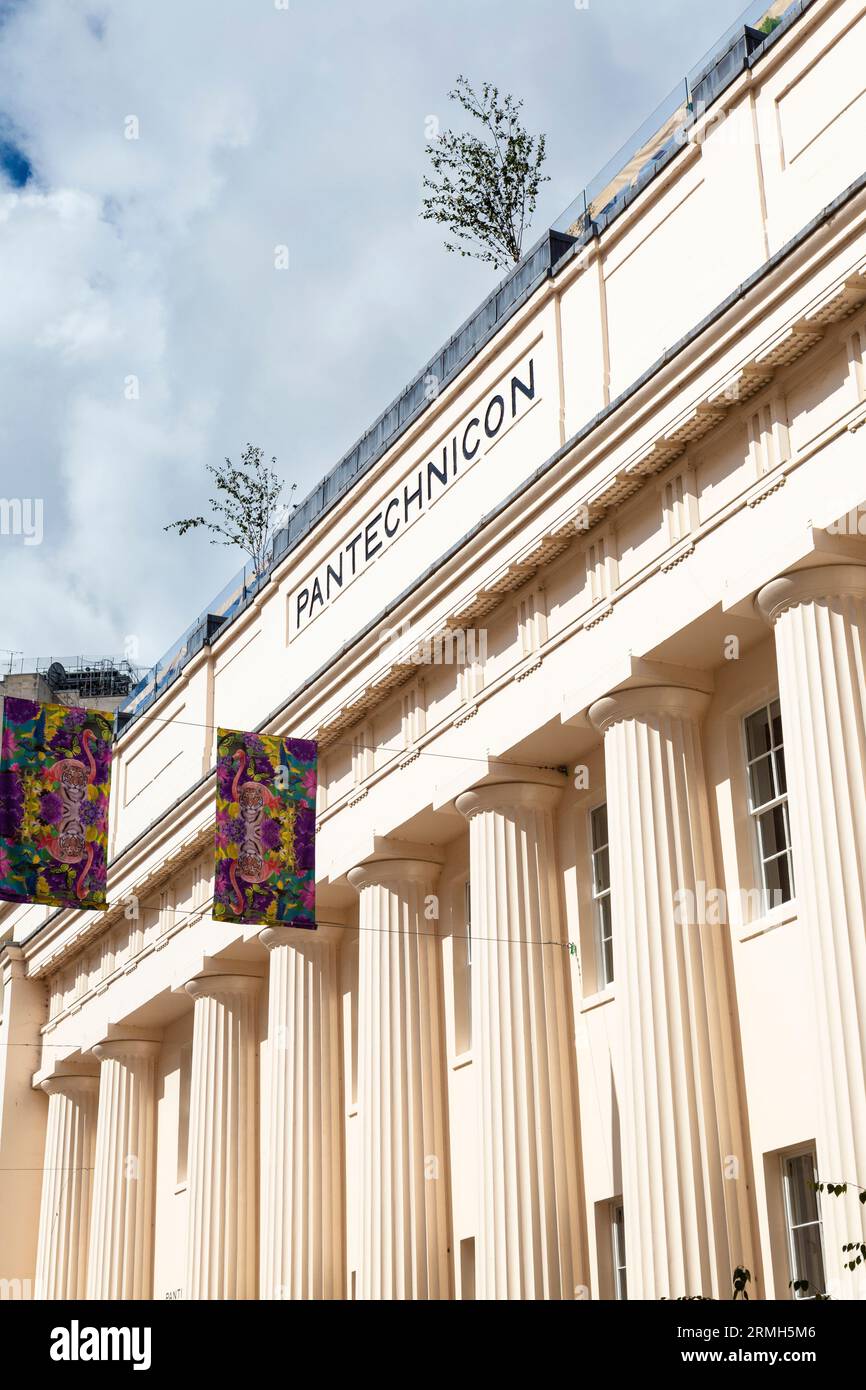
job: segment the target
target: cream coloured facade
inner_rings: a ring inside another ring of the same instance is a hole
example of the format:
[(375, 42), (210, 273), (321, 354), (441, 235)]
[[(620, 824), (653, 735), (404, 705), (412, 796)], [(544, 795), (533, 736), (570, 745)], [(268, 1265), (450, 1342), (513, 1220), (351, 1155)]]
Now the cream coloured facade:
[[(862, 1237), (857, 1199), (815, 1200), (810, 1179), (866, 1184), (866, 86), (866, 6), (859, 0), (812, 0), (690, 125), (679, 151), (601, 233), (569, 243), (493, 334), (274, 567), (267, 583), (118, 734), (113, 779), (108, 911), (102, 915), (0, 905), (0, 1280), (43, 1297), (310, 1299), (644, 1299), (730, 1292), (733, 1267), (747, 1265), (758, 1297), (789, 1299), (789, 1280), (808, 1277), (842, 1299), (866, 1296), (862, 1274), (842, 1271), (842, 1242)], [(318, 738), (317, 932), (220, 924), (211, 919), (215, 726)]]

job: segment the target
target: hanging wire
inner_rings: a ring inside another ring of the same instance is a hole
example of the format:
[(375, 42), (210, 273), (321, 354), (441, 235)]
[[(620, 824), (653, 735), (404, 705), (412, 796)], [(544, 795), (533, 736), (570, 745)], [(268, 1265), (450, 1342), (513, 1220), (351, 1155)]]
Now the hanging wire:
[[(350, 740), (336, 740), (328, 744), (327, 751), (336, 747), (353, 748), (391, 753), (397, 755), (404, 753), (414, 753), (421, 757), (429, 757), (462, 762), (476, 762), (485, 763), (492, 761), (488, 755), (478, 756), (467, 754), (451, 754), (428, 751), (411, 746), (398, 748), (371, 743), (361, 743), (351, 738)], [(136, 721), (136, 725), (151, 722), (156, 722), (210, 730), (225, 727), (216, 723), (177, 719), (173, 717), (153, 715), (140, 715)], [(516, 762), (510, 759), (492, 759), (507, 766), (526, 768), (530, 770), (549, 770), (549, 767), (533, 763)], [(296, 736), (267, 734), (260, 731), (253, 731), (257, 737), (269, 737), (280, 738)]]

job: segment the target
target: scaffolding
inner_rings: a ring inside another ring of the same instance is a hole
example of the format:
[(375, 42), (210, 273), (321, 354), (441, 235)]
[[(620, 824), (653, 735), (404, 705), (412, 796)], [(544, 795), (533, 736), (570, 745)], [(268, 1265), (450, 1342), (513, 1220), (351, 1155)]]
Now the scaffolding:
[(0, 649), (0, 676), (29, 675), (40, 676), (56, 694), (67, 691), (75, 691), (81, 699), (107, 699), (127, 696), (143, 675), (146, 668), (138, 666), (123, 658), (78, 656), (70, 658), (40, 657), (30, 658), (19, 652)]

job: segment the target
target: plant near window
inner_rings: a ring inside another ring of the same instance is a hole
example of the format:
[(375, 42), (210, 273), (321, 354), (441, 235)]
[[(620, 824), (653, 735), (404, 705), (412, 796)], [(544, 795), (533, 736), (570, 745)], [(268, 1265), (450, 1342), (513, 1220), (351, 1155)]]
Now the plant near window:
[[(737, 1266), (732, 1273), (732, 1288), (731, 1301), (749, 1301), (748, 1285), (751, 1281), (751, 1273), (745, 1266)], [(699, 1295), (681, 1295), (672, 1301), (716, 1301), (711, 1296)], [(669, 1301), (663, 1298), (658, 1301)]]
[(550, 178), (540, 173), (546, 156), (546, 136), (530, 136), (519, 117), (523, 102), (485, 82), (477, 94), (464, 76), (458, 76), (454, 88), (447, 95), (482, 126), (483, 135), (446, 130), (427, 146), (433, 177), (424, 176), (423, 185), (428, 194), (423, 198), (421, 218), (445, 225), (452, 240), (445, 240), (446, 250), (506, 269), (520, 260), (524, 235), (533, 219), (540, 185)]
[[(866, 1189), (854, 1183), (842, 1182), (833, 1183), (818, 1180), (812, 1184), (814, 1191), (838, 1198), (846, 1195), (850, 1187), (857, 1191), (860, 1204), (866, 1206)], [(843, 1263), (843, 1268), (852, 1272), (866, 1261), (866, 1244), (861, 1238), (846, 1242), (841, 1248), (842, 1254), (847, 1257)], [(789, 1281), (789, 1287), (796, 1291), (802, 1292), (820, 1300), (827, 1300), (830, 1296), (810, 1285), (808, 1280)]]

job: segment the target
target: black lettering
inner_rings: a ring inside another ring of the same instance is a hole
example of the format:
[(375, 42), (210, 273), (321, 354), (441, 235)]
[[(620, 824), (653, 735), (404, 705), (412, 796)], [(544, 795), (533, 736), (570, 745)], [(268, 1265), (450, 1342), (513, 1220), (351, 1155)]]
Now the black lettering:
[(435, 475), (443, 486), (447, 485), (448, 477), (447, 452), (447, 447), (443, 449), (443, 463), (441, 472), (432, 459), (428, 461), (427, 468), (427, 496), (429, 501), (432, 494), (432, 475)]
[(375, 536), (375, 525), (381, 520), (382, 514), (380, 510), (367, 524), (365, 530), (365, 559), (368, 563), (374, 555), (382, 548), (382, 541), (378, 539), (374, 547), (371, 543), (371, 530)]
[(310, 615), (312, 615), (317, 602), (322, 605), (324, 601), (321, 584), (318, 576), (314, 582), (312, 589), (310, 608)]
[[(493, 438), (498, 432), (503, 422), (505, 411), (505, 404), (502, 395), (495, 395), (488, 404), (485, 414), (484, 425), (485, 432), (488, 438)], [(497, 422), (492, 429), (490, 425), (491, 410), (498, 405), (499, 413), (499, 417)]]
[(463, 436), (462, 447), (463, 457), (468, 461), (472, 459), (477, 453), (480, 447), (480, 441), (476, 441), (474, 448), (471, 451), (467, 449), (467, 439), (470, 429), (480, 425), (480, 421), (478, 417), (473, 417), (466, 425)]
[(350, 551), (352, 560), (352, 574), (355, 575), (356, 571), (355, 549), (362, 538), (360, 531), (346, 546), (346, 550)]
[(517, 407), (517, 392), (518, 390), (531, 401), (535, 396), (534, 365), (534, 359), (530, 359), (529, 364), (529, 386), (525, 385), (517, 376), (512, 377), (511, 384), (512, 412), (512, 419), (516, 415)]
[(341, 553), (339, 559), (339, 570), (335, 569), (329, 561), (327, 566), (326, 577), (326, 592), (329, 600), (331, 596), (331, 579), (333, 575), (337, 588), (341, 588), (343, 583), (343, 553)]
[(422, 495), (423, 485), (423, 475), (419, 469), (418, 478), (418, 485), (417, 490), (411, 493), (408, 492), (408, 486), (404, 486), (404, 503), (405, 519), (408, 524), (409, 517), (409, 508), (412, 501), (417, 500), (419, 505), (419, 510), (423, 510), (423, 499)]
[(300, 629), (302, 614), (309, 607), (310, 597), (309, 590), (305, 588), (299, 591), (297, 595), (296, 606), (296, 626)]
[[(384, 528), (386, 536), (390, 539), (395, 534), (399, 527), (399, 498), (395, 497), (390, 500), (385, 510), (384, 519)], [(398, 518), (393, 527), (389, 529), (389, 517), (392, 507), (396, 507), (398, 512)]]

